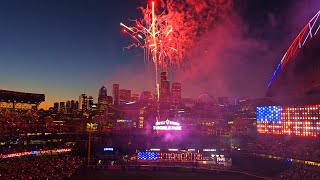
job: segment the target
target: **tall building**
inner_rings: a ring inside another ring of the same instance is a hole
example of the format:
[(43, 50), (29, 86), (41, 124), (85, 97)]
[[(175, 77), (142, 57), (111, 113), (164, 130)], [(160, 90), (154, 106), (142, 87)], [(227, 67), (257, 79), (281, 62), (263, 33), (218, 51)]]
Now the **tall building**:
[(109, 105), (113, 105), (113, 97), (111, 96), (107, 96), (107, 104)]
[(172, 82), (172, 88), (171, 93), (172, 101), (176, 103), (179, 102), (180, 102), (181, 98), (181, 83), (174, 82), (173, 84)]
[(59, 110), (59, 103), (57, 102), (55, 102), (53, 108), (55, 113), (57, 113)]
[(89, 96), (87, 99), (86, 105), (87, 105), (86, 109), (89, 110), (93, 110), (92, 107), (93, 109), (94, 101), (93, 103), (94, 100), (92, 96)]
[(75, 106), (74, 110), (78, 110), (79, 108), (79, 101), (75, 101)]
[(168, 102), (170, 98), (170, 81), (167, 80), (167, 73), (164, 71), (162, 71), (161, 74), (160, 92), (160, 101), (163, 102)]
[(99, 90), (98, 101), (98, 107), (99, 111), (105, 111), (107, 107), (108, 103), (108, 99), (107, 90), (103, 85)]
[(151, 101), (152, 99), (152, 93), (149, 91), (143, 91), (141, 94), (140, 100), (143, 101)]
[(71, 101), (67, 101), (66, 104), (66, 110), (67, 114), (70, 114), (71, 112)]
[(139, 94), (132, 94), (131, 97), (131, 101), (136, 102), (140, 101), (139, 100)]
[(79, 97), (79, 102), (78, 109), (81, 110), (85, 111), (87, 107), (87, 95), (85, 94), (81, 94)]
[(166, 71), (162, 71), (161, 74), (161, 83), (163, 81), (167, 81), (167, 72)]
[(119, 84), (113, 84), (113, 94), (114, 104), (116, 107), (119, 103)]
[(64, 113), (66, 108), (65, 106), (65, 102), (60, 102), (60, 111), (59, 109), (60, 113)]
[(71, 109), (70, 107), (71, 112), (74, 112), (76, 108), (75, 107), (75, 101), (73, 100), (71, 100)]
[(131, 90), (124, 89), (120, 89), (119, 92), (119, 98), (120, 102), (129, 102), (131, 99)]

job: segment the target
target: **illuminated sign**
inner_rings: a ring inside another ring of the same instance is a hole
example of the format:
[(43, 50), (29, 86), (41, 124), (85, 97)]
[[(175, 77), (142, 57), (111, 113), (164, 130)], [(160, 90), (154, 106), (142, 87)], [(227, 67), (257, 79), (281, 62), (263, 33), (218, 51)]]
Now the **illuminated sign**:
[(156, 152), (139, 152), (137, 158), (139, 160), (157, 160), (158, 158), (158, 153)]
[(149, 150), (152, 151), (160, 151), (160, 149), (155, 148), (157, 149), (152, 148), (152, 149)]
[(131, 120), (117, 120), (118, 123), (131, 123), (133, 121)]
[(195, 149), (188, 149), (188, 151), (195, 151)]
[(217, 158), (217, 163), (220, 164), (224, 164), (225, 162), (226, 161), (224, 157), (220, 158)]
[(258, 133), (265, 134), (293, 135), (300, 136), (308, 136), (317, 137), (320, 132), (320, 117), (319, 119), (320, 111), (320, 105), (305, 105), (301, 106), (269, 106), (257, 107), (256, 110), (257, 129)]
[(168, 151), (178, 151), (178, 149), (175, 149), (169, 148)]
[(203, 149), (203, 151), (209, 152), (213, 152), (217, 150), (215, 149)]
[(111, 148), (104, 148), (104, 151), (113, 151), (115, 149)]
[(166, 121), (157, 121), (155, 125), (154, 127), (153, 125), (153, 129), (156, 130), (182, 130), (182, 126), (181, 128), (180, 123), (172, 121), (171, 122), (168, 118)]

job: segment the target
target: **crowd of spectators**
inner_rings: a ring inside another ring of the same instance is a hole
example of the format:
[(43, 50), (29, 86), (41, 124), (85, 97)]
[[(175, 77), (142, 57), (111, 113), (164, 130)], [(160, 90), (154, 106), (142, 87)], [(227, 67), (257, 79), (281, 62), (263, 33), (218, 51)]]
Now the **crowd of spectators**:
[(3, 111), (0, 111), (0, 135), (12, 135), (33, 132), (31, 133), (50, 132), (65, 132), (67, 131), (66, 127), (62, 126), (57, 126), (49, 121), (48, 120), (47, 118), (38, 115), (38, 112), (34, 110), (22, 111), (12, 111), (7, 110)]
[(300, 164), (301, 165), (295, 164), (291, 164), (291, 166), (289, 167), (279, 174), (279, 175), (276, 179), (294, 180), (307, 179), (311, 179), (313, 180), (320, 179), (320, 169), (317, 167)]
[(256, 137), (249, 140), (248, 141), (245, 146), (244, 149), (246, 152), (251, 153), (263, 154), (276, 156), (301, 160), (320, 162), (320, 138), (302, 137), (287, 136), (265, 135), (257, 135)]
[(60, 144), (57, 143), (53, 144), (45, 144), (27, 145), (6, 145), (0, 146), (0, 155), (10, 154), (24, 152), (28, 152), (38, 150), (36, 151), (43, 150), (47, 150), (60, 149), (67, 148), (69, 147), (64, 144)]
[(49, 179), (66, 179), (72, 176), (80, 166), (82, 166), (84, 162), (84, 158), (82, 157), (69, 154), (63, 154), (58, 155), (53, 155), (33, 156), (14, 158), (1, 159), (0, 164), (0, 179)]
[(288, 179), (292, 180), (297, 179), (320, 179), (320, 167), (313, 165), (305, 164), (306, 161), (312, 163), (310, 162), (320, 163), (320, 139), (313, 137), (306, 137), (271, 135), (256, 135), (258, 136), (247, 138), (243, 143), (243, 147), (241, 151), (249, 155), (266, 155), (262, 157), (280, 157), (275, 160), (282, 164), (283, 170), (279, 171), (276, 179)]

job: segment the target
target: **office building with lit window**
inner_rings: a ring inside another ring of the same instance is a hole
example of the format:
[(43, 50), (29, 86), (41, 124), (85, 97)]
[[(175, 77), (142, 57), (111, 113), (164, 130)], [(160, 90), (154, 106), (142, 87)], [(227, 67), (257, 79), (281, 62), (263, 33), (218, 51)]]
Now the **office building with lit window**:
[(141, 101), (152, 101), (152, 97), (153, 99), (152, 94), (150, 91), (149, 91), (142, 91), (140, 98)]
[(79, 104), (78, 109), (80, 110), (84, 110), (82, 111), (86, 110), (87, 106), (87, 95), (85, 94), (81, 94), (79, 97)]
[(176, 103), (181, 101), (181, 83), (173, 82), (172, 85), (171, 95), (172, 101)]
[(103, 112), (104, 111), (106, 110), (108, 103), (108, 101), (107, 88), (106, 89), (103, 85), (99, 90), (98, 101), (98, 107), (99, 111)]
[(131, 90), (124, 89), (120, 89), (119, 92), (119, 101), (123, 103), (131, 101)]
[(168, 102), (170, 98), (170, 81), (166, 80), (168, 79), (167, 76), (167, 72), (163, 71), (162, 73), (161, 71), (161, 75), (160, 90), (160, 101), (163, 102)]
[(87, 110), (91, 110), (89, 111), (93, 110), (93, 109), (94, 101), (93, 103), (94, 100), (92, 96), (89, 96), (87, 99), (87, 104), (86, 102), (87, 108)]

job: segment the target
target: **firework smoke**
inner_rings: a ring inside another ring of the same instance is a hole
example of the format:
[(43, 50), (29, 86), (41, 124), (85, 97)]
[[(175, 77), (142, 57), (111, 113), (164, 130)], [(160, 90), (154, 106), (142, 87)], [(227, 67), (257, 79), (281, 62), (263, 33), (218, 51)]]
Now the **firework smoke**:
[(144, 57), (145, 62), (153, 62), (155, 66), (160, 68), (179, 67), (184, 59), (188, 59), (190, 50), (196, 45), (199, 38), (207, 33), (210, 28), (213, 28), (215, 23), (223, 20), (226, 13), (231, 10), (232, 4), (230, 0), (200, 0), (196, 1), (192, 0), (163, 0), (158, 7), (156, 3), (152, 3), (151, 9), (148, 5), (146, 8), (142, 7), (139, 8), (142, 14), (142, 19), (130, 20), (134, 25), (130, 26), (120, 23), (123, 28), (123, 32), (129, 34), (135, 42), (125, 48), (139, 47), (144, 49), (145, 56)]

